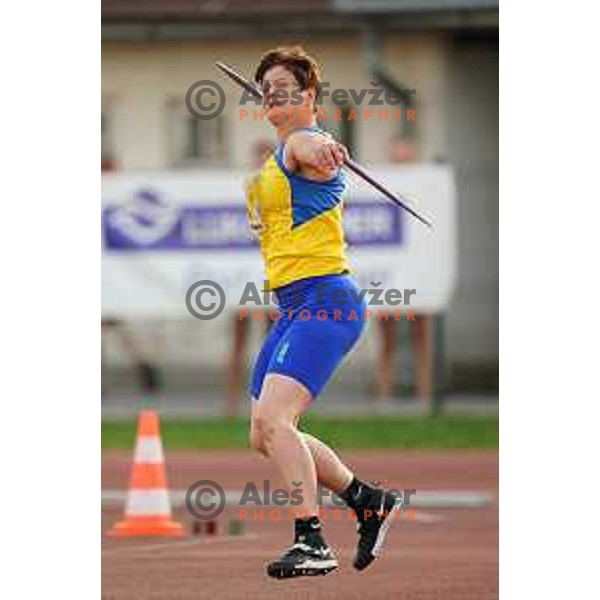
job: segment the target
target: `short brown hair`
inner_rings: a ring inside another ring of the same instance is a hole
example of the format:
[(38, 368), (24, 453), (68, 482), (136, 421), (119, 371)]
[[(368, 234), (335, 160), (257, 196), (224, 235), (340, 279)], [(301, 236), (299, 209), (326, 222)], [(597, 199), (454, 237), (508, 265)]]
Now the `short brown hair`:
[(254, 77), (257, 83), (262, 84), (265, 73), (271, 68), (275, 66), (280, 65), (285, 67), (292, 72), (298, 84), (302, 90), (313, 88), (318, 95), (320, 86), (320, 70), (316, 61), (299, 46), (294, 47), (281, 47), (269, 51), (262, 56)]

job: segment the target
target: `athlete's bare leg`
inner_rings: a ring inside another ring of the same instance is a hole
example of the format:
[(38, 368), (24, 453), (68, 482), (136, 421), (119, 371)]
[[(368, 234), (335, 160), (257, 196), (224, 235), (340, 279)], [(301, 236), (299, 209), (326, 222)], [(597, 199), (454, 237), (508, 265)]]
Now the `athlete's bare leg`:
[(353, 474), (332, 449), (319, 439), (307, 433), (303, 432), (301, 434), (309, 448), (316, 468), (317, 476), (318, 481), (333, 492), (338, 494), (344, 492), (349, 486), (353, 479)]
[(308, 390), (298, 382), (286, 376), (275, 374), (268, 374), (264, 380), (260, 397), (253, 407), (251, 437), (253, 446), (259, 448), (274, 463), (280, 474), (284, 483), (291, 492), (301, 482), (303, 502), (295, 507), (298, 515), (316, 515), (318, 511), (316, 494), (317, 476), (315, 463), (307, 442), (295, 426), (300, 416), (310, 404), (311, 396)]
[[(334, 451), (322, 441), (312, 435), (305, 432), (298, 432), (308, 448), (314, 463), (317, 481), (335, 493), (340, 494), (348, 488), (353, 478), (353, 474)], [(264, 438), (260, 433), (259, 415), (257, 402), (253, 402), (252, 406), (251, 427), (251, 445), (266, 456), (268, 456), (267, 448), (263, 448)], [(289, 480), (289, 475), (282, 473), (285, 481), (305, 481), (302, 479), (295, 479)], [(295, 429), (298, 421), (298, 416), (292, 420)]]
[[(305, 432), (299, 432), (310, 452), (315, 466), (317, 480), (331, 491), (340, 494), (348, 488), (353, 478), (353, 474), (334, 451), (322, 441), (312, 435)], [(258, 403), (253, 402), (252, 407), (250, 440), (252, 447), (268, 457), (267, 450), (262, 446), (263, 440), (259, 430), (258, 419)], [(296, 417), (293, 422), (295, 428), (298, 421)]]
[[(401, 505), (398, 499), (390, 492), (375, 489), (356, 478), (327, 445), (309, 434), (298, 431), (297, 426), (300, 417), (311, 401), (310, 393), (298, 382), (282, 375), (270, 374), (265, 377), (260, 399), (252, 406), (251, 442), (254, 447), (273, 460), (288, 488), (293, 489), (302, 481), (302, 504), (297, 507), (297, 515), (303, 517), (310, 516), (320, 533), (316, 492), (317, 480), (341, 497), (349, 507), (356, 511), (360, 527), (357, 551), (353, 564), (358, 571), (368, 567), (379, 554), (390, 524)], [(290, 576), (284, 559), (270, 564), (267, 570), (271, 576), (284, 577)], [(337, 562), (321, 538), (316, 537), (317, 543), (327, 554), (324, 564), (328, 570), (336, 568)], [(297, 525), (303, 519), (296, 519), (296, 532), (309, 525)]]

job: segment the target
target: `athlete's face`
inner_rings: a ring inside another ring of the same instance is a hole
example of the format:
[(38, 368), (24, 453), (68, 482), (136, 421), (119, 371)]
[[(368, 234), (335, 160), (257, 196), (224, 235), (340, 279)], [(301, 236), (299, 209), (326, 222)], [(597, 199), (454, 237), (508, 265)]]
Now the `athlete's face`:
[(310, 118), (313, 113), (315, 95), (313, 90), (301, 90), (299, 84), (296, 80), (293, 73), (284, 66), (278, 65), (268, 70), (265, 74), (263, 80), (263, 105), (268, 119), (275, 127), (288, 122), (300, 122), (306, 117)]

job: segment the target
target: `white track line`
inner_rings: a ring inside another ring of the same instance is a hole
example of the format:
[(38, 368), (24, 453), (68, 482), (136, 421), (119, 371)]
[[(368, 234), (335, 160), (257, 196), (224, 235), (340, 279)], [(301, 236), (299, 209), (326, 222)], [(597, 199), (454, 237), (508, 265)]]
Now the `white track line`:
[[(492, 494), (485, 491), (451, 490), (421, 491), (417, 490), (415, 494), (410, 496), (410, 504), (404, 508), (480, 508), (486, 505), (492, 498)], [(103, 505), (116, 504), (124, 504), (127, 498), (127, 490), (106, 489), (102, 490), (101, 499)], [(244, 490), (226, 490), (226, 505), (242, 508), (239, 504)], [(170, 495), (172, 506), (180, 507), (185, 505), (186, 490), (180, 489), (170, 490)], [(248, 503), (243, 508), (254, 509), (263, 507)], [(324, 503), (324, 506), (331, 507), (335, 505), (330, 501)]]
[(425, 524), (433, 524), (447, 520), (447, 516), (431, 513), (427, 513), (420, 511), (414, 513), (410, 518), (402, 517), (403, 522), (419, 522)]
[(147, 543), (145, 544), (139, 543), (135, 545), (125, 545), (116, 547), (112, 546), (108, 548), (102, 547), (102, 556), (108, 556), (114, 554), (129, 554), (140, 551), (144, 552), (149, 551), (155, 551), (167, 548), (170, 552), (173, 548), (199, 546), (207, 546), (221, 543), (239, 541), (254, 540), (260, 537), (256, 534), (244, 534), (237, 536), (216, 536), (212, 538), (192, 539), (172, 541), (168, 540), (158, 543)]

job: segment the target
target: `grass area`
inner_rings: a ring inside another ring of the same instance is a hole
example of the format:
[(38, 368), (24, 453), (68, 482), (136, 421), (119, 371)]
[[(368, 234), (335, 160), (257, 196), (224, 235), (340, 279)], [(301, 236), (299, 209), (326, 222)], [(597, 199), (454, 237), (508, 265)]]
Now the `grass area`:
[[(499, 418), (494, 416), (476, 417), (450, 416), (424, 417), (388, 417), (348, 418), (307, 416), (302, 421), (301, 428), (309, 432), (338, 449), (421, 448), (498, 448), (499, 432)], [(161, 424), (164, 444), (167, 449), (235, 449), (248, 447), (248, 420), (244, 419), (207, 418), (200, 420), (180, 420), (164, 419)], [(102, 449), (132, 449), (135, 437), (135, 422), (114, 422), (102, 423)]]

